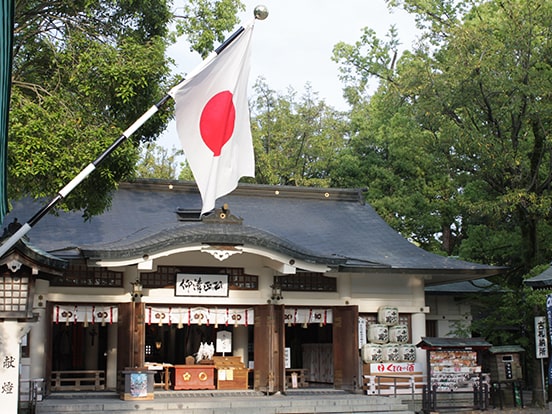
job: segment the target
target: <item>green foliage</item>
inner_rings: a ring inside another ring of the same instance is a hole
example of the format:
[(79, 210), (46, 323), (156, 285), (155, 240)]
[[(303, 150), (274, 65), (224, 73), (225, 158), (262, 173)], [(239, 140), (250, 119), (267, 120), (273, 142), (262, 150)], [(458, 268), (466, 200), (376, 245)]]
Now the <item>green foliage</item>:
[(332, 185), (332, 171), (335, 165), (335, 155), (344, 147), (347, 137), (347, 131), (344, 116), (318, 99), (308, 84), (304, 95), (298, 99), (294, 90), (290, 90), (284, 97), (269, 89), (264, 80), (260, 78), (255, 85), (256, 97), (253, 107), (252, 126), (256, 164), (255, 183), (323, 187)]
[(184, 6), (184, 14), (183, 19), (177, 21), (177, 30), (179, 34), (186, 34), (191, 43), (191, 50), (196, 51), (203, 57), (205, 57), (214, 50), (215, 42), (222, 43), (225, 39), (226, 34), (238, 23), (237, 14), (239, 11), (243, 11), (245, 7), (241, 1), (237, 0), (190, 0)]
[(142, 146), (140, 157), (136, 167), (136, 175), (140, 178), (176, 179), (178, 179), (179, 162), (178, 158), (183, 156), (183, 150), (174, 148), (170, 151), (154, 143), (149, 143)]
[[(8, 193), (11, 200), (27, 196), (38, 198), (53, 196), (80, 171), (113, 144), (122, 133), (163, 96), (174, 82), (170, 77), (170, 62), (165, 55), (166, 46), (175, 38), (168, 28), (174, 17), (166, 0), (60, 0), (55, 2), (40, 0), (23, 0), (16, 2), (13, 77), (8, 156)], [(85, 219), (100, 213), (110, 206), (110, 195), (119, 181), (133, 178), (141, 143), (155, 141), (164, 128), (172, 112), (158, 112), (137, 130), (131, 138), (105, 159), (99, 169), (93, 173), (55, 208), (83, 211)], [(236, 0), (207, 1), (192, 0), (185, 5), (186, 16), (177, 23), (179, 33), (188, 36), (194, 48), (203, 55), (212, 50), (214, 41), (220, 40), (236, 24), (236, 14), (243, 6)], [(214, 36), (211, 42), (205, 40), (211, 32)]]
[(526, 351), (528, 357), (534, 357), (535, 348), (534, 343), (534, 316), (546, 316), (545, 306), (546, 302), (546, 296), (552, 292), (548, 290), (536, 290), (521, 285), (517, 289), (509, 290), (503, 290), (500, 294), (480, 295), (472, 299), (480, 305), (472, 308), (473, 321), (471, 331), (482, 335), (491, 343), (496, 346), (505, 345), (521, 345)]
[[(12, 200), (25, 196), (50, 197), (77, 175), (79, 171), (107, 149), (155, 100), (160, 98), (168, 80), (169, 67), (164, 55), (171, 16), (168, 6), (164, 1), (68, 1), (50, 2), (29, 0), (17, 2), (15, 15), (13, 80), (8, 147), (9, 195)], [(168, 115), (163, 115), (146, 124), (129, 142), (119, 148), (57, 207), (64, 209), (81, 210), (85, 219), (102, 212), (110, 205), (110, 195), (118, 181), (132, 177), (137, 157), (138, 141), (155, 139), (164, 126)]]
[[(359, 157), (368, 157), (372, 164), (361, 184), (369, 187), (368, 198), (389, 223), (406, 236), (418, 240), (424, 247), (435, 250), (434, 240), (440, 238), (442, 250), (448, 254), (462, 254), (467, 259), (514, 266), (520, 277), (536, 264), (548, 260), (552, 252), (542, 241), (549, 239), (549, 226), (541, 225), (550, 218), (552, 169), (549, 133), (552, 117), (549, 95), (552, 72), (549, 62), (551, 40), (552, 2), (531, 3), (523, 0), (497, 1), (408, 0), (390, 2), (415, 14), (422, 38), (414, 50), (397, 57), (397, 44), (392, 31), (385, 41), (379, 41), (371, 30), (365, 30), (361, 40), (353, 46), (338, 44), (334, 50), (334, 59), (339, 62), (346, 91), (358, 91), (349, 95), (353, 109), (354, 144)], [(379, 89), (370, 100), (364, 96), (369, 80), (375, 77), (380, 81)], [(501, 242), (477, 230), (482, 226), (505, 240)], [(458, 248), (468, 237), (472, 239), (464, 248)], [(496, 251), (501, 245), (507, 248), (501, 254)], [(355, 113), (364, 115), (355, 119)]]
[[(414, 15), (421, 36), (412, 50), (399, 55), (393, 32), (382, 41), (369, 29), (364, 30), (360, 41), (353, 45), (339, 43), (334, 50), (334, 60), (339, 63), (345, 92), (351, 106), (351, 143), (340, 154), (339, 182), (368, 187), (367, 198), (388, 223), (426, 249), (459, 256), (466, 260), (509, 267), (508, 271), (492, 279), (501, 289), (472, 299), (473, 331), (496, 345), (520, 344), (531, 356), (534, 351), (533, 316), (543, 314), (547, 291), (534, 291), (523, 284), (524, 279), (542, 272), (541, 264), (549, 262), (552, 255), (552, 191), (552, 108), (550, 94), (552, 87), (552, 1), (531, 2), (526, 0), (391, 0), (389, 5), (403, 8)], [(375, 78), (379, 83), (376, 93), (369, 97), (370, 83)]]

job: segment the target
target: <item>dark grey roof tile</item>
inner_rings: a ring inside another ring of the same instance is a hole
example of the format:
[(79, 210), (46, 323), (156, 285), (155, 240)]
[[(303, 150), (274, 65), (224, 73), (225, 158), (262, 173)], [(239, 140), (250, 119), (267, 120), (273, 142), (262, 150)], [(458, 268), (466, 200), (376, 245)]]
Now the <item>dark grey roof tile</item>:
[[(272, 248), (276, 245), (285, 250), (322, 263), (334, 263), (347, 270), (370, 269), (438, 275), (430, 284), (488, 276), (502, 272), (501, 268), (462, 261), (429, 253), (411, 243), (387, 225), (371, 206), (363, 202), (360, 190), (306, 188), (241, 184), (235, 191), (217, 201), (217, 207), (227, 203), (230, 213), (243, 219), (243, 228), (239, 231), (234, 227), (211, 233), (205, 223), (178, 221), (176, 211), (180, 209), (200, 209), (201, 197), (194, 183), (162, 180), (141, 180), (134, 183), (122, 183), (114, 195), (111, 208), (103, 214), (84, 222), (80, 214), (60, 212), (58, 216), (50, 215), (43, 218), (28, 234), (30, 241), (44, 250), (52, 252), (77, 247), (91, 252), (110, 249), (126, 255), (155, 245), (159, 247), (176, 242), (185, 243), (191, 239), (237, 243), (240, 238), (260, 244), (265, 243)], [(7, 223), (11, 217), (28, 218), (44, 205), (28, 200), (13, 203), (14, 209), (6, 218)]]

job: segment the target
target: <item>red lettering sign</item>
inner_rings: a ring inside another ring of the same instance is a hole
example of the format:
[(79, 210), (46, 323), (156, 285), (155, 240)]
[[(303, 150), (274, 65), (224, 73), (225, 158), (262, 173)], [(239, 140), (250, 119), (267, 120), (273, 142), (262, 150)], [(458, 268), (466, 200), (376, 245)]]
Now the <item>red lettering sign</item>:
[(376, 367), (376, 371), (384, 373), (399, 373), (403, 372), (406, 373), (415, 372), (416, 368), (415, 363), (379, 363)]

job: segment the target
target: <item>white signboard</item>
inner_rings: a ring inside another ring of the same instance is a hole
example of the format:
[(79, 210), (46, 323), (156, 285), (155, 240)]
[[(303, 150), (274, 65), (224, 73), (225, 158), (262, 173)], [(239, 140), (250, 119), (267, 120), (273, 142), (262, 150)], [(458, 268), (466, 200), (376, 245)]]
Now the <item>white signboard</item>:
[(370, 373), (382, 373), (386, 374), (405, 373), (413, 373), (422, 371), (422, 367), (420, 363), (412, 363), (390, 362), (384, 362), (380, 363), (374, 363), (370, 364)]
[(228, 296), (228, 275), (190, 274), (177, 273), (176, 277), (175, 296), (185, 296), (224, 297)]
[(358, 325), (359, 350), (360, 349), (362, 349), (363, 345), (367, 343), (367, 324), (366, 319), (362, 318), (359, 318)]
[(537, 359), (543, 359), (548, 358), (548, 345), (546, 325), (546, 316), (538, 316), (534, 318), (535, 326), (535, 334), (536, 356)]
[(284, 352), (285, 369), (291, 368), (291, 348), (289, 347), (285, 347)]
[(2, 408), (2, 412), (9, 413), (18, 413), (19, 386), (20, 344), (21, 326), (16, 321), (4, 321), (0, 329), (0, 334), (2, 338), (2, 343), (0, 349), (0, 405)]
[(232, 332), (223, 330), (224, 331), (218, 331), (216, 335), (216, 352), (221, 353), (228, 353), (232, 352)]

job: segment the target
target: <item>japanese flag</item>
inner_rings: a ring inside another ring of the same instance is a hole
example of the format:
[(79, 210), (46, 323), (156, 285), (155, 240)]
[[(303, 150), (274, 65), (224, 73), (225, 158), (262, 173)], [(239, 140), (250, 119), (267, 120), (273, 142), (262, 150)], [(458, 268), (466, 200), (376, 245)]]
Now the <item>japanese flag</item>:
[(216, 199), (231, 192), (237, 187), (240, 176), (254, 176), (254, 156), (250, 124), (250, 119), (247, 96), (247, 85), (250, 66), (249, 62), (251, 37), (253, 29), (252, 23), (231, 43), (217, 55), (205, 60), (197, 72), (168, 92), (175, 100), (175, 116), (178, 135), (202, 197), (203, 204), (201, 214), (208, 212), (214, 208)]

